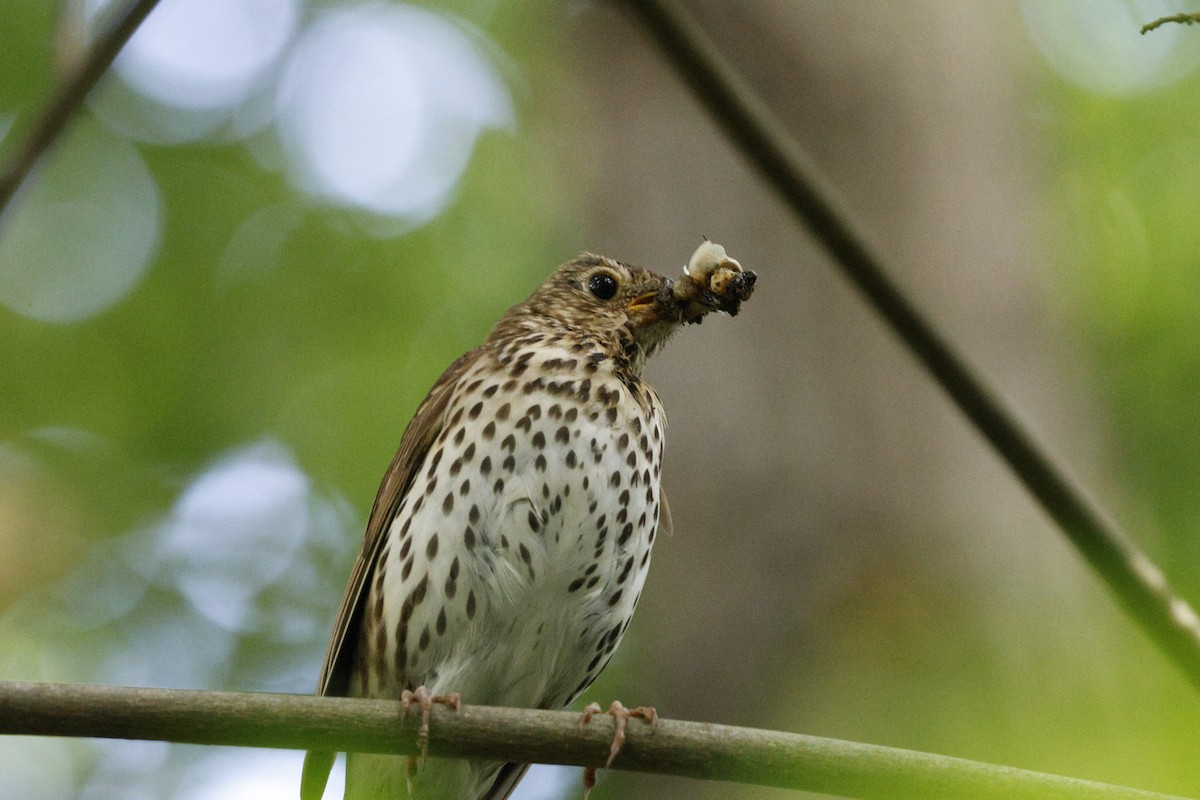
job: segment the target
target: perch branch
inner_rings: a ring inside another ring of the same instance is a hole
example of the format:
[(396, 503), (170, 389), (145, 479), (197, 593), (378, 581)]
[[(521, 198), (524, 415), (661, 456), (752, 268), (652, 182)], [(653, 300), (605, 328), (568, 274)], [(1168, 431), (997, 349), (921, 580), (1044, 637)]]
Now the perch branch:
[[(1168, 800), (1166, 795), (925, 753), (787, 733), (663, 719), (656, 728), (634, 723), (629, 727), (626, 745), (613, 768), (780, 787), (860, 798), (1036, 798), (1048, 800)], [(0, 682), (0, 734), (160, 740), (192, 744), (416, 754), (417, 714), (404, 716), (402, 705), (393, 701), (45, 683)], [(577, 713), (464, 706), (460, 714), (442, 707), (434, 708), (429, 745), (430, 755), (603, 767), (613, 733), (611, 718), (599, 717), (582, 729)]]

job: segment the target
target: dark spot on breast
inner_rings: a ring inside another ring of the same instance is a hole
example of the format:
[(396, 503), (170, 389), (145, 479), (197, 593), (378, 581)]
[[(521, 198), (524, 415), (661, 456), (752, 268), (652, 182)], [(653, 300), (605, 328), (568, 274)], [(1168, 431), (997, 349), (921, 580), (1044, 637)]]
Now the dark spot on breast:
[(630, 451), (626, 459), (626, 463), (631, 469), (635, 469), (638, 463), (637, 454), (635, 451)]
[(480, 511), (478, 505), (472, 505), (469, 511), (469, 520), (472, 525), (477, 524), (480, 518)]
[(439, 636), (444, 635), (447, 622), (445, 610), (443, 607), (439, 612), (436, 624), (436, 632)]
[(609, 480), (609, 484), (611, 488), (618, 488), (621, 484), (621, 475), (620, 471), (613, 471), (611, 475)]
[(471, 442), (463, 452), (462, 459), (464, 464), (469, 463), (473, 458), (476, 452), (476, 446), (474, 442)]
[(627, 578), (632, 569), (634, 560), (633, 556), (630, 556), (626, 561), (618, 578), (618, 584), (623, 584)]
[(468, 412), (468, 418), (472, 420), (478, 418), (483, 408), (483, 404), (480, 400), (472, 406)]
[[(539, 519), (535, 512), (531, 509), (528, 513), (528, 524), (532, 531), (536, 532), (539, 528)], [(524, 549), (524, 545), (522, 544), (522, 549)]]
[(501, 444), (501, 448), (510, 452), (515, 451), (516, 442), (514, 434), (508, 434)]
[(452, 492), (446, 495), (442, 505), (443, 514), (448, 515), (452, 512), (454, 505), (454, 496)]
[(469, 479), (465, 479), (462, 483), (460, 487), (459, 493), (461, 497), (466, 497), (469, 492), (470, 488), (470, 483)]
[(532, 419), (527, 415), (519, 419), (515, 427), (519, 430), (523, 430), (526, 432), (530, 432), (532, 425)]
[(492, 467), (492, 463), (489, 456), (485, 456), (480, 463), (479, 467), (481, 475), (485, 478), (489, 477)]
[(494, 484), (493, 488), (494, 494), (499, 495), (503, 493), (505, 487), (505, 483), (503, 478), (498, 478)]
[(572, 468), (576, 467), (577, 463), (577, 458), (576, 454), (574, 450), (569, 450), (565, 458), (565, 463), (568, 468)]
[(542, 431), (538, 431), (532, 436), (531, 442), (534, 447), (538, 449), (544, 449), (546, 442), (545, 436)]
[(545, 455), (541, 453), (539, 453), (535, 460), (535, 468), (539, 471), (545, 471), (547, 467), (547, 461)]
[(476, 535), (472, 527), (468, 526), (464, 531), (463, 537), (465, 549), (469, 552), (473, 552), (476, 542)]
[(457, 446), (461, 445), (465, 437), (466, 432), (465, 428), (459, 428), (455, 435), (453, 439), (454, 444)]
[(507, 472), (512, 473), (515, 467), (515, 459), (513, 455), (508, 455), (502, 463), (502, 469)]
[(418, 647), (421, 652), (425, 652), (429, 646), (431, 638), (430, 632), (428, 626), (425, 626), (422, 632), (419, 642)]
[(628, 446), (629, 442), (629, 433), (622, 433), (617, 442), (617, 447), (619, 451), (624, 452)]
[(490, 398), (497, 392), (499, 387), (498, 384), (493, 384), (483, 391), (483, 398)]
[(622, 545), (626, 543), (633, 533), (634, 527), (632, 523), (626, 523), (618, 539), (618, 545)]
[(407, 580), (412, 570), (414, 562), (414, 558), (411, 554), (408, 559), (403, 563), (401, 573), (401, 580)]
[(474, 617), (476, 609), (476, 602), (473, 590), (469, 590), (466, 603), (466, 612), (468, 619), (472, 619)]
[(426, 551), (427, 558), (431, 560), (434, 559), (438, 551), (438, 534), (434, 532), (431, 536), (427, 544)]
[(463, 462), (461, 458), (456, 458), (454, 462), (452, 462), (449, 468), (449, 475), (452, 477), (456, 477), (461, 470)]
[(606, 409), (605, 415), (610, 424), (615, 424), (618, 416), (618, 412), (617, 407), (613, 406)]
[(555, 441), (562, 444), (567, 444), (570, 440), (570, 429), (565, 425), (558, 428), (555, 434)]
[(571, 582), (568, 586), (568, 592), (572, 593), (576, 591), (581, 588), (584, 582), (584, 578), (577, 578)]
[(628, 489), (626, 489), (621, 492), (618, 499), (619, 503), (623, 506), (628, 505), (630, 498), (630, 493)]

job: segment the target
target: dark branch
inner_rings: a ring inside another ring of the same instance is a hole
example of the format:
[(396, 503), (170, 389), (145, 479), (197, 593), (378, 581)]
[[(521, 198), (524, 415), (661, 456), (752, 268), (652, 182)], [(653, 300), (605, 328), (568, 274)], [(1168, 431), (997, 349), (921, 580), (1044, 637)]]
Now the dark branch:
[[(919, 752), (793, 734), (662, 719), (656, 728), (636, 722), (630, 725), (627, 743), (613, 768), (781, 787), (859, 798), (990, 798), (1035, 797), (1045, 800), (1168, 800), (1164, 795)], [(405, 717), (398, 702), (286, 695), (147, 689), (83, 685), (0, 682), (0, 734), (65, 736), (157, 740), (195, 744), (416, 754), (416, 714)], [(611, 719), (601, 716), (582, 729), (576, 713), (464, 706), (460, 714), (436, 706), (429, 745), (430, 755), (603, 767), (612, 734)]]
[(120, 51), (145, 18), (156, 5), (159, 0), (133, 0), (116, 15), (111, 24), (97, 40), (84, 60), (74, 67), (55, 90), (38, 116), (31, 130), (0, 174), (0, 216), (3, 212), (39, 160), (61, 136), (67, 124), (101, 76), (106, 72)]
[(675, 0), (624, 0), (716, 122), (829, 253), (840, 268), (998, 452), (1146, 632), (1200, 689), (1200, 620), (1186, 601), (1177, 595), (1154, 564), (1053, 461), (929, 319), (915, 307), (890, 278), (883, 259), (870, 244), (852, 212), (760, 100), (741, 81), (697, 25)]
[(1189, 25), (1200, 23), (1200, 13), (1182, 13), (1169, 16), (1164, 16), (1142, 26), (1140, 33), (1143, 35), (1164, 25), (1170, 23)]

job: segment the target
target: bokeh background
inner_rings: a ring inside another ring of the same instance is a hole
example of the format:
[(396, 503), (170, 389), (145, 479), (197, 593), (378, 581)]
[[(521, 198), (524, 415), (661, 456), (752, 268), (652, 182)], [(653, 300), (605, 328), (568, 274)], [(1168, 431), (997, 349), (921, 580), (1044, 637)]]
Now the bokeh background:
[[(1200, 701), (1131, 624), (999, 462), (724, 141), (634, 23), (612, 3), (436, 1), (163, 0), (0, 227), (0, 678), (308, 693), (376, 485), (416, 404), (442, 369), (559, 263), (585, 248), (673, 273), (707, 235), (760, 274), (760, 291), (742, 315), (685, 331), (648, 370), (671, 416), (665, 477), (676, 533), (659, 541), (641, 608), (617, 659), (585, 699), (653, 704), (669, 717), (766, 727), (925, 750), (1181, 794), (1200, 794)], [(1188, 9), (1185, 3), (1107, 0), (895, 3), (689, 0), (703, 27), (842, 191), (897, 269), (896, 277), (1193, 601), (1200, 601), (1200, 30), (1173, 26), (1139, 37), (1142, 22)], [(295, 798), (301, 754), (141, 743), (8, 738), (0, 741), (0, 783), (21, 798)], [(0, 152), (6, 152), (112, 4), (5, 0), (0, 12)], [(783, 798), (785, 791), (606, 773), (595, 797)], [(519, 791), (520, 800), (578, 797), (578, 770), (539, 767)]]

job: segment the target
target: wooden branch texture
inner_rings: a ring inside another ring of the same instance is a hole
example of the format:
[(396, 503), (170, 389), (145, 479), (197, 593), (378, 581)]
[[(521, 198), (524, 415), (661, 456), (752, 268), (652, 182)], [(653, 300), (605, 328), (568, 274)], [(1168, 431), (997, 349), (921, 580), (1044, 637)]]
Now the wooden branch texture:
[[(661, 720), (656, 728), (634, 719), (629, 725), (627, 744), (613, 768), (790, 788), (858, 798), (1038, 798), (1042, 800), (1168, 800), (1166, 795), (907, 750), (794, 734), (685, 721)], [(406, 714), (397, 702), (289, 695), (154, 689), (70, 684), (0, 682), (0, 734), (159, 740), (192, 744), (416, 754), (416, 714)], [(602, 767), (613, 734), (612, 720), (602, 715), (581, 729), (577, 713), (464, 706), (460, 714), (438, 705), (433, 711), (429, 755)]]

